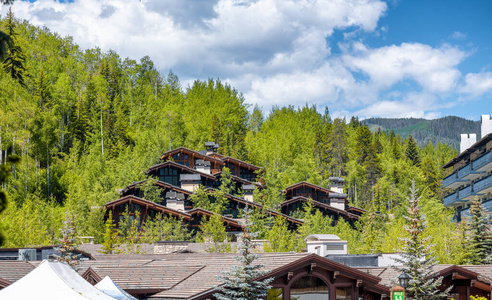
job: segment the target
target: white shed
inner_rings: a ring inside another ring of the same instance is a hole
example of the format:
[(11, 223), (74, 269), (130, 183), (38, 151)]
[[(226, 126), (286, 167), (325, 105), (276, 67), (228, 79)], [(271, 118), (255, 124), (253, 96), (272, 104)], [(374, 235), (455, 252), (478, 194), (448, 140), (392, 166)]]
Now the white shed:
[(321, 256), (325, 257), (326, 255), (347, 254), (347, 241), (341, 240), (338, 236), (331, 234), (313, 234), (306, 237), (305, 241), (307, 245), (307, 252), (311, 253), (315, 253)]

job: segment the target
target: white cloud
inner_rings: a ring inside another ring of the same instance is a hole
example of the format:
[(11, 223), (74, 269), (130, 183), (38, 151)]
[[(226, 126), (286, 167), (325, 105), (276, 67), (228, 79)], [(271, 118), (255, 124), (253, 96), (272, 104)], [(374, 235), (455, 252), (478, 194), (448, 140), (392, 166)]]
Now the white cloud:
[(468, 95), (473, 97), (477, 97), (488, 93), (492, 93), (492, 72), (483, 72), (481, 73), (470, 73), (465, 76), (465, 85), (461, 87), (460, 91)]
[[(260, 104), (267, 112), (272, 105), (303, 105), (307, 103), (317, 104), (320, 108), (328, 105), (334, 115), (347, 116), (352, 112), (364, 117), (377, 116), (406, 116), (425, 117), (434, 116), (439, 108), (449, 104), (449, 95), (460, 93), (475, 97), (489, 92), (492, 86), (490, 73), (469, 74), (463, 77), (458, 66), (469, 54), (456, 47), (445, 45), (437, 47), (416, 43), (407, 43), (371, 48), (361, 42), (353, 42), (357, 37), (369, 33), (375, 36), (385, 35), (391, 28), (377, 23), (387, 10), (386, 2), (379, 0), (213, 0), (205, 1), (183, 0), (178, 1), (166, 0), (76, 0), (72, 3), (61, 3), (50, 0), (39, 0), (34, 2), (16, 1), (13, 8), (17, 16), (39, 26), (45, 25), (62, 36), (71, 35), (82, 48), (100, 47), (103, 51), (114, 50), (122, 56), (138, 59), (148, 54), (164, 75), (171, 68), (185, 85), (195, 79), (220, 78), (244, 93), (247, 102)], [(328, 39), (336, 29), (346, 30), (344, 42), (336, 45), (343, 53), (333, 55)], [(458, 39), (462, 33), (456, 32), (451, 35)], [(406, 89), (394, 87), (406, 83)]]

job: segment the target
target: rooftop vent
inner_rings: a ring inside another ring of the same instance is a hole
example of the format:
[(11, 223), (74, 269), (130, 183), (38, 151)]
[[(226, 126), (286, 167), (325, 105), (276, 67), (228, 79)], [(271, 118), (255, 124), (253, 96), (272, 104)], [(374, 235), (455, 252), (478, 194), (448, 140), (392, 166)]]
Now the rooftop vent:
[(181, 174), (180, 177), (181, 184), (181, 188), (188, 191), (193, 192), (198, 189), (201, 181), (201, 176), (198, 174)]
[(169, 208), (181, 211), (185, 211), (184, 204), (184, 200), (185, 198), (183, 193), (171, 192), (167, 192), (166, 195), (166, 206)]
[(323, 257), (329, 255), (343, 254), (347, 254), (347, 241), (341, 240), (338, 236), (330, 234), (313, 234), (306, 237), (305, 241), (307, 245), (307, 252), (311, 253), (315, 253)]

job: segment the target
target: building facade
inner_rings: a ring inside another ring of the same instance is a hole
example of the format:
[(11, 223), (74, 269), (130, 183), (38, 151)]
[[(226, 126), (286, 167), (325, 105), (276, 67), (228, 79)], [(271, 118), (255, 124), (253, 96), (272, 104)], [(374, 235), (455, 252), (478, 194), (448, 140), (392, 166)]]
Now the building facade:
[(449, 174), (443, 181), (443, 188), (445, 189), (444, 206), (455, 208), (456, 212), (456, 220), (459, 221), (466, 217), (469, 213), (470, 204), (475, 197), (482, 199), (482, 205), (485, 211), (492, 211), (492, 116), (488, 115), (482, 115), (481, 139), (476, 142), (476, 134), (461, 134), (460, 154), (444, 165), (442, 166)]

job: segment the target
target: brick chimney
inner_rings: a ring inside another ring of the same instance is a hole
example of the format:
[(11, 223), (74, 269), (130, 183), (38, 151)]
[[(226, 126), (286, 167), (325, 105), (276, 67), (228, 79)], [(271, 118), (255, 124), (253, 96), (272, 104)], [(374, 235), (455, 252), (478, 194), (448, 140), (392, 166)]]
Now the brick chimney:
[(201, 182), (201, 176), (198, 174), (181, 174), (180, 176), (181, 188), (188, 191), (193, 192), (197, 190), (198, 189)]
[(183, 193), (171, 192), (167, 192), (166, 195), (166, 206), (169, 208), (181, 211), (185, 211), (184, 204), (184, 200), (185, 198)]
[(244, 199), (249, 202), (254, 202), (253, 195), (253, 194), (255, 187), (254, 185), (242, 185), (242, 188), (244, 192)]

